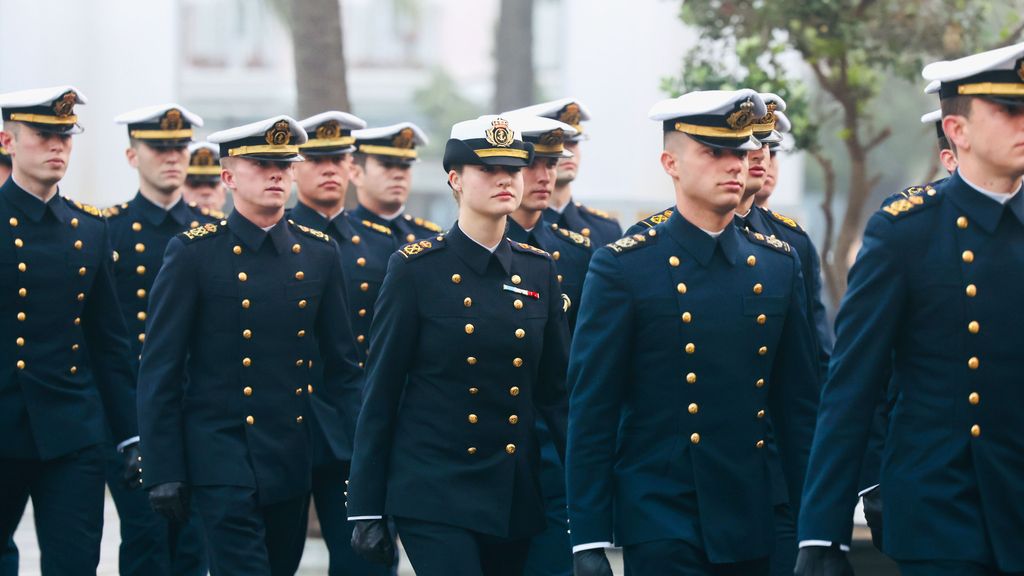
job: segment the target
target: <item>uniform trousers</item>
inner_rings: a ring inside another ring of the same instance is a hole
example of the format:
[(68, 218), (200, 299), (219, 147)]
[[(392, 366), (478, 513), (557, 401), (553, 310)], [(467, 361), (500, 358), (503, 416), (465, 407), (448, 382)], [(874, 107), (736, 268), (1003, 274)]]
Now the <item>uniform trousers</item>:
[(798, 544), (796, 538), (796, 524), (794, 515), (788, 504), (775, 505), (775, 520), (774, 524), (775, 538), (775, 546), (770, 559), (771, 576), (792, 576), (798, 551)]
[(399, 537), (417, 576), (522, 576), (531, 539), (510, 539), (487, 535), (449, 525), (407, 518), (395, 517), (395, 523)]
[(741, 562), (722, 564), (711, 563), (704, 552), (697, 546), (682, 540), (660, 540), (624, 546), (624, 560), (627, 572), (635, 576), (768, 576), (770, 572), (769, 558)]
[(41, 571), (47, 576), (94, 576), (99, 562), (103, 521), (104, 493), (104, 451), (107, 445), (93, 445), (52, 460), (18, 459), (0, 458), (0, 527), (0, 542), (9, 543), (23, 513), (27, 499), (31, 498), (41, 558)]
[(268, 505), (262, 505), (258, 502), (256, 489), (251, 487), (229, 486), (193, 486), (192, 491), (193, 509), (198, 510), (206, 538), (211, 576), (292, 576), (301, 556), (302, 542), (306, 529), (304, 508), (308, 503), (308, 495), (304, 495)]
[(960, 561), (899, 561), (898, 565), (902, 576), (1024, 576), (1024, 572), (1004, 572), (982, 564)]

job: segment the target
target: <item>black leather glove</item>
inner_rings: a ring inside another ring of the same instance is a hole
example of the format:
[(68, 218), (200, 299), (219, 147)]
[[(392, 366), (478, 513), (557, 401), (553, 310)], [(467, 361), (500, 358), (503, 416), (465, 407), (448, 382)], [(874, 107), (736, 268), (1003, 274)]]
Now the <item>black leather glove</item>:
[(882, 518), (883, 504), (880, 486), (877, 486), (862, 496), (864, 515), (871, 532), (872, 542), (875, 547), (880, 551), (882, 550), (883, 534), (883, 522)]
[(183, 523), (187, 520), (189, 507), (189, 489), (187, 484), (180, 482), (169, 482), (153, 486), (149, 491), (149, 502), (154, 511), (167, 518), (178, 523)]
[(393, 541), (385, 519), (375, 519), (373, 520), (359, 520), (355, 522), (351, 542), (352, 549), (363, 558), (371, 562), (390, 566), (394, 560), (395, 550)]
[(573, 554), (573, 570), (574, 576), (613, 576), (613, 573), (603, 548), (585, 549)]
[(835, 544), (831, 546), (811, 546), (800, 548), (794, 572), (795, 576), (854, 576), (853, 569), (847, 558), (847, 554)]
[(139, 442), (135, 442), (126, 446), (122, 450), (123, 465), (122, 476), (122, 482), (125, 488), (129, 490), (139, 489), (142, 485), (142, 458), (139, 446)]

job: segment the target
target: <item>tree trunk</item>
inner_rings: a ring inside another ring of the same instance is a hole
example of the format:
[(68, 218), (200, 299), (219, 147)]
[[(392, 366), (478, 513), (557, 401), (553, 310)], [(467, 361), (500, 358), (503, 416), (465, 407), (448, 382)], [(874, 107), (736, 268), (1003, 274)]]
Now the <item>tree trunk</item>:
[(291, 0), (288, 5), (293, 43), (298, 118), (303, 118), (329, 109), (351, 111), (347, 85), (341, 21), (341, 0)]
[(849, 186), (847, 198), (847, 207), (840, 228), (832, 263), (835, 268), (835, 273), (832, 279), (835, 284), (831, 290), (841, 298), (845, 292), (852, 246), (860, 239), (864, 222), (863, 213), (870, 190), (866, 154), (857, 137), (852, 135), (847, 143), (850, 166)]
[(532, 104), (534, 99), (535, 76), (533, 60), (533, 16), (534, 0), (501, 0), (500, 11), (496, 34), (496, 66), (494, 108), (495, 113)]
[(837, 269), (831, 264), (834, 260), (833, 242), (835, 225), (835, 220), (833, 204), (836, 191), (836, 177), (834, 165), (831, 160), (825, 156), (818, 150), (809, 150), (810, 155), (819, 163), (824, 175), (824, 195), (820, 206), (825, 220), (825, 227), (819, 256), (827, 295), (833, 309), (837, 309), (841, 296), (835, 278)]

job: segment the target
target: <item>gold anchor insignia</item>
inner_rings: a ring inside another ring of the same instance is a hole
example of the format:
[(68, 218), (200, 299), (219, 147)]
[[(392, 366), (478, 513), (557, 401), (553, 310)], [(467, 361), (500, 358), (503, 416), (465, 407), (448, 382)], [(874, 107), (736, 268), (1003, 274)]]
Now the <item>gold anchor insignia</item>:
[(500, 147), (510, 147), (514, 141), (514, 132), (510, 127), (508, 121), (502, 118), (495, 118), (491, 124), (491, 128), (486, 130), (485, 135), (487, 142), (493, 146)]
[(214, 156), (212, 150), (205, 148), (201, 148), (196, 150), (192, 157), (192, 164), (196, 166), (214, 166)]
[(316, 132), (316, 138), (321, 139), (334, 139), (339, 137), (341, 130), (340, 124), (335, 120), (330, 120), (317, 127)]
[(543, 133), (538, 139), (538, 143), (544, 146), (557, 146), (563, 143), (564, 137), (564, 129), (559, 128)]
[(274, 124), (274, 126), (265, 133), (265, 140), (267, 144), (277, 146), (290, 144), (292, 137), (292, 135), (289, 123), (284, 120), (280, 120)]
[(777, 104), (773, 102), (766, 105), (767, 109), (767, 113), (757, 122), (760, 124), (770, 124), (775, 122), (775, 112), (777, 108)]
[(570, 103), (565, 106), (559, 115), (558, 120), (564, 123), (574, 126), (578, 126), (581, 120), (581, 113), (578, 104), (574, 103)]
[(738, 109), (729, 115), (726, 120), (727, 124), (734, 130), (740, 130), (747, 127), (752, 124), (754, 120), (753, 113), (754, 104), (752, 100), (748, 99), (738, 105)]
[(180, 111), (176, 109), (172, 109), (167, 111), (162, 119), (161, 118), (160, 125), (161, 129), (170, 131), (182, 129), (184, 123), (183, 122), (182, 115)]
[(58, 117), (64, 118), (72, 115), (73, 113), (77, 98), (74, 92), (68, 91), (61, 96), (53, 105), (53, 110)]
[(392, 144), (395, 148), (408, 149), (412, 149), (414, 144), (414, 131), (410, 128), (407, 127), (400, 130), (396, 136), (392, 140)]

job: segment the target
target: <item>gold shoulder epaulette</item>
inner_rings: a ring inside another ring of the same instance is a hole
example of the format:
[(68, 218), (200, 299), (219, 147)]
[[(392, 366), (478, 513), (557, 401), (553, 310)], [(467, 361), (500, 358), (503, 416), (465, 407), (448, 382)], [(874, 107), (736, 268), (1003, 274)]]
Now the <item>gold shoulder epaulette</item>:
[(556, 224), (552, 222), (551, 227), (557, 234), (556, 235), (571, 243), (589, 248), (591, 245), (591, 239), (581, 234), (564, 228), (561, 228)]
[(389, 236), (393, 234), (389, 227), (367, 220), (361, 220), (361, 224), (366, 227), (379, 233), (384, 234)]
[(776, 220), (784, 224), (789, 227), (797, 230), (801, 230), (801, 228), (795, 220), (789, 217), (783, 215), (773, 210), (767, 210), (770, 215)]
[(927, 194), (917, 193), (905, 196), (901, 194), (891, 198), (889, 202), (882, 207), (882, 212), (894, 217), (900, 216), (912, 211), (926, 203)]
[(668, 220), (674, 212), (674, 208), (670, 208), (652, 215), (638, 222), (638, 224), (642, 224), (650, 228), (660, 224)]
[(601, 210), (592, 208), (577, 202), (577, 207), (584, 210), (589, 213), (593, 215), (601, 218), (606, 220), (615, 221), (615, 218), (611, 216), (608, 212)]
[(629, 251), (652, 243), (657, 236), (657, 230), (651, 229), (644, 233), (640, 234), (635, 234), (621, 238), (612, 243), (606, 245), (617, 254)]
[(330, 242), (331, 238), (326, 234), (318, 230), (313, 229), (301, 224), (296, 224), (293, 220), (289, 219), (288, 221), (294, 228), (307, 235), (318, 239), (325, 242)]
[(909, 198), (912, 196), (924, 195), (933, 196), (937, 193), (934, 188), (929, 184), (922, 186), (911, 186), (898, 193), (898, 195), (904, 198)]
[(399, 252), (404, 258), (409, 259), (415, 258), (427, 253), (435, 251), (446, 246), (444, 235), (440, 235), (435, 238), (429, 239), (424, 239), (407, 244), (400, 248)]
[(550, 255), (545, 251), (526, 243), (518, 242), (508, 239), (509, 242), (512, 248), (521, 252), (528, 253), (540, 256), (550, 257)]
[(748, 229), (744, 229), (744, 231), (750, 240), (756, 243), (770, 247), (778, 251), (786, 253), (792, 252), (791, 245), (773, 235), (765, 235), (761, 233), (752, 231)]
[(75, 208), (82, 212), (90, 215), (97, 218), (104, 218), (103, 211), (96, 207), (92, 205), (86, 204), (76, 201), (71, 200), (71, 203)]
[(431, 232), (438, 233), (442, 232), (442, 228), (437, 224), (431, 221), (419, 217), (415, 217), (411, 219), (416, 225), (431, 231)]
[(206, 209), (205, 214), (217, 219), (223, 219), (227, 216), (225, 213), (219, 210), (215, 209)]
[(115, 217), (121, 214), (125, 209), (118, 205), (114, 205), (101, 210), (102, 215), (107, 218)]
[(194, 241), (200, 239), (200, 238), (211, 237), (221, 232), (226, 229), (226, 221), (222, 220), (219, 224), (207, 223), (182, 232), (179, 234), (188, 241)]

